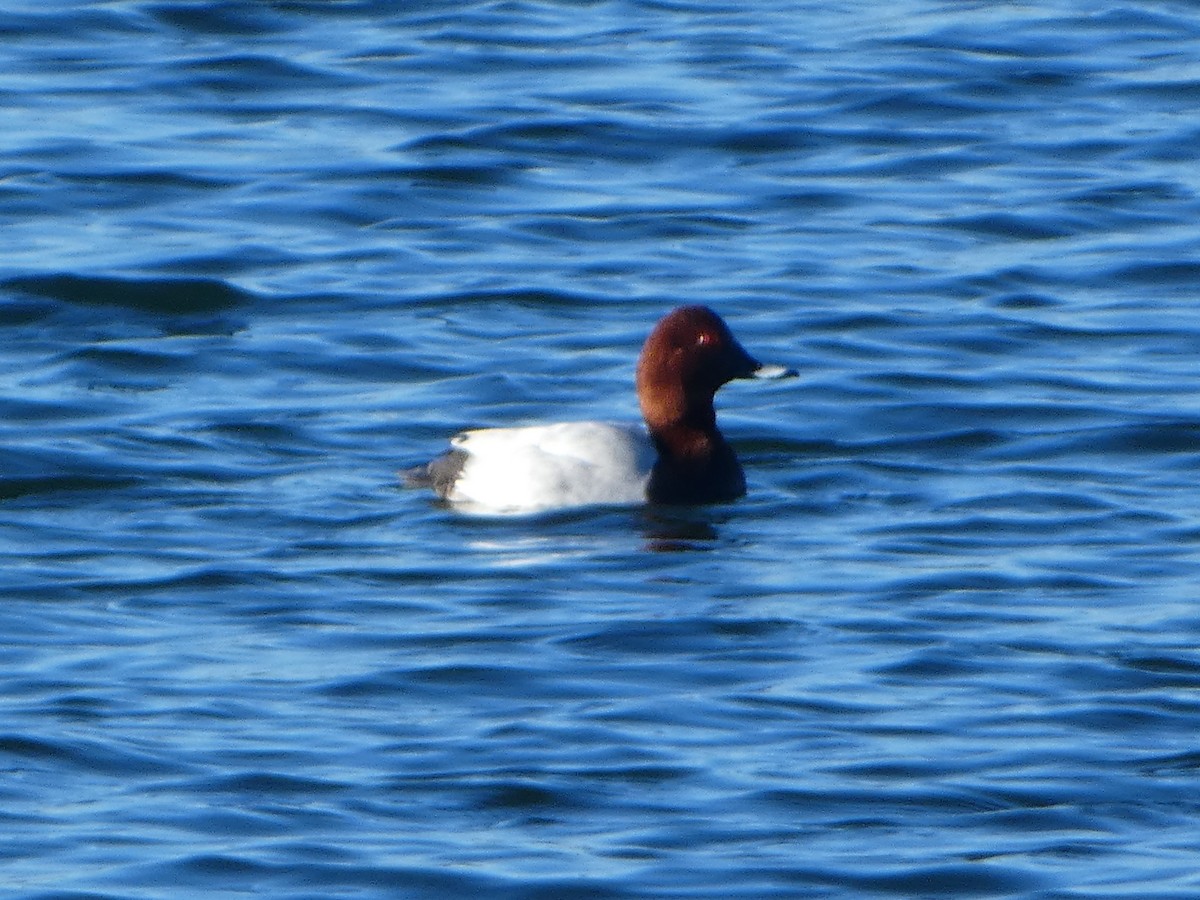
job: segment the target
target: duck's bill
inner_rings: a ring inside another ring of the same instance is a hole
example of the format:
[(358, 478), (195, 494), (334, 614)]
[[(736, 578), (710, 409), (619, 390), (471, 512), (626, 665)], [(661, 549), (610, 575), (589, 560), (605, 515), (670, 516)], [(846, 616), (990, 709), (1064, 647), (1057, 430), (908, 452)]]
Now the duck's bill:
[(769, 364), (760, 365), (750, 373), (748, 377), (756, 379), (779, 379), (792, 377), (796, 377), (799, 373), (795, 370), (781, 365)]

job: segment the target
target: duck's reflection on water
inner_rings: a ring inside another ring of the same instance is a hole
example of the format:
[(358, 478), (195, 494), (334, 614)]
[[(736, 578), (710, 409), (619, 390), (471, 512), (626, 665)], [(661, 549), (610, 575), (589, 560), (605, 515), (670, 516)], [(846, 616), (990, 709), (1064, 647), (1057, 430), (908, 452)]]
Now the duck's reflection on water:
[(655, 553), (710, 551), (720, 546), (720, 525), (727, 514), (712, 506), (649, 505), (633, 510), (577, 510), (532, 517), (453, 517), (457, 527), (471, 531), (466, 547), (471, 551), (486, 553), (489, 564), (509, 568), (542, 567), (567, 564), (612, 551), (614, 543), (624, 545), (631, 536), (643, 550)]
[(675, 552), (710, 551), (718, 545), (719, 533), (715, 524), (714, 507), (648, 506), (641, 510), (641, 524), (645, 539), (645, 549), (654, 552), (671, 553)]

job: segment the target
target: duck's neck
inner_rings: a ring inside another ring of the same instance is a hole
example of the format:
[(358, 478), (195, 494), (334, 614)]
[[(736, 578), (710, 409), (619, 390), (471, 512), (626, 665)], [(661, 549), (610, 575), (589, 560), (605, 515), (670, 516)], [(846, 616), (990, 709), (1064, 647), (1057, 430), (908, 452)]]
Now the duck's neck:
[(680, 385), (646, 383), (639, 377), (639, 395), (643, 416), (661, 456), (682, 461), (701, 460), (711, 455), (714, 446), (724, 443), (717, 428), (712, 392), (687, 392)]
[(652, 470), (647, 492), (650, 501), (666, 503), (710, 503), (735, 499), (745, 493), (744, 475), (734, 452), (715, 426), (715, 415), (710, 414), (708, 423), (702, 427), (690, 422), (676, 422), (666, 425), (650, 425), (652, 438), (659, 456)]
[(715, 415), (710, 422), (702, 423), (679, 421), (664, 423), (649, 423), (650, 433), (660, 456), (683, 462), (690, 460), (701, 461), (711, 457), (715, 448), (725, 443), (722, 436), (715, 426)]

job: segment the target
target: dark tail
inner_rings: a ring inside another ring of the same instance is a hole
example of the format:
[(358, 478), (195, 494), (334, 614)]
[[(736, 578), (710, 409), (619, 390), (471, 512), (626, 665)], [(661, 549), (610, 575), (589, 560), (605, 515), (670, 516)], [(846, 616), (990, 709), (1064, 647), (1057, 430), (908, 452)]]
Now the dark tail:
[(437, 495), (445, 500), (453, 490), (454, 486), (466, 463), (469, 454), (459, 449), (452, 449), (427, 464), (404, 470), (399, 473), (407, 487), (422, 488), (432, 488)]

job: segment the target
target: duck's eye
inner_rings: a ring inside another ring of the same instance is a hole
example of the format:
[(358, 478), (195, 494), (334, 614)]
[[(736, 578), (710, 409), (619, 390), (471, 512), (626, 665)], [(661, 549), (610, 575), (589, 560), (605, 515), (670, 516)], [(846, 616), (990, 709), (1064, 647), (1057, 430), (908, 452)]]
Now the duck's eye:
[(705, 331), (700, 331), (696, 337), (696, 346), (701, 347), (709, 346), (716, 343), (716, 338), (711, 332)]

